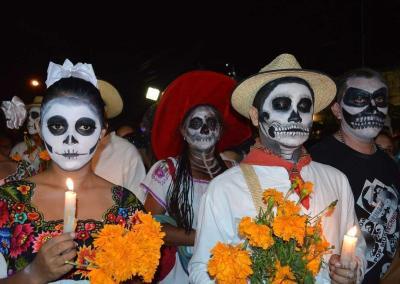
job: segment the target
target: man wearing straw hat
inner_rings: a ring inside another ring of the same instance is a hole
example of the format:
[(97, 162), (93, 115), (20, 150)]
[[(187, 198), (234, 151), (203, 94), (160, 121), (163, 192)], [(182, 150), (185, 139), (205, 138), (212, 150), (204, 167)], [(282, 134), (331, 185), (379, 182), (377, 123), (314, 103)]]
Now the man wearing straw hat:
[[(192, 283), (209, 283), (211, 279), (206, 271), (211, 249), (219, 242), (234, 244), (244, 241), (238, 235), (238, 225), (243, 216), (255, 217), (262, 203), (261, 198), (263, 190), (272, 187), (285, 194), (289, 189), (294, 179), (313, 182), (314, 190), (310, 197), (301, 200), (302, 213), (313, 217), (330, 205), (335, 199), (339, 201), (331, 216), (323, 218), (322, 227), (324, 235), (328, 242), (335, 247), (332, 251), (332, 255), (325, 255), (324, 260), (329, 263), (329, 268), (324, 265), (316, 278), (316, 283), (350, 283), (362, 281), (366, 264), (364, 254), (365, 242), (361, 235), (358, 239), (355, 261), (347, 268), (340, 264), (340, 250), (344, 236), (351, 227), (358, 226), (354, 210), (354, 199), (347, 178), (339, 171), (329, 166), (313, 162), (302, 145), (308, 138), (312, 124), (312, 115), (329, 105), (336, 93), (335, 83), (326, 75), (319, 72), (302, 69), (293, 55), (281, 54), (259, 72), (240, 83), (233, 92), (231, 101), (234, 109), (247, 118), (259, 129), (260, 142), (256, 143), (240, 166), (232, 168), (214, 179), (210, 184), (201, 204), (195, 242), (195, 252), (189, 265), (190, 279)], [(291, 194), (288, 200), (299, 201), (299, 195)]]
[[(92, 161), (92, 166), (96, 174), (109, 181), (117, 185), (123, 186), (131, 191), (143, 202), (144, 200), (144, 194), (139, 188), (139, 183), (143, 180), (146, 175), (145, 168), (140, 154), (134, 145), (130, 143), (126, 140), (120, 137), (113, 131), (109, 133), (103, 138), (94, 155)], [(108, 120), (117, 116), (122, 112), (123, 106), (123, 101), (117, 89), (111, 84), (103, 80), (98, 80), (98, 86), (103, 100), (105, 104), (105, 113)]]

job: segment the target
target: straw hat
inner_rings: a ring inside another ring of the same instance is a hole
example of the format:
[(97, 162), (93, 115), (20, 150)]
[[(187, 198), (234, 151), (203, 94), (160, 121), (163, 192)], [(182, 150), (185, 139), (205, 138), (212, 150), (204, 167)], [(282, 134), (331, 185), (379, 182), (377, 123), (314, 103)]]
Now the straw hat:
[(300, 65), (294, 56), (290, 54), (281, 54), (270, 63), (261, 69), (258, 73), (247, 78), (238, 85), (233, 92), (231, 100), (233, 108), (242, 115), (249, 118), (249, 110), (253, 103), (256, 93), (266, 84), (276, 79), (286, 77), (297, 77), (306, 81), (312, 87), (314, 94), (314, 114), (326, 108), (334, 98), (336, 94), (336, 86), (333, 80), (327, 75), (317, 71), (302, 69)]
[(35, 96), (32, 103), (27, 105), (26, 106), (27, 109), (29, 109), (33, 107), (40, 107), (42, 103), (43, 99), (43, 96)]
[(210, 71), (190, 71), (180, 76), (170, 83), (163, 94), (156, 109), (151, 132), (151, 140), (153, 151), (158, 159), (164, 159), (168, 157), (175, 157), (181, 153), (183, 145), (183, 138), (180, 132), (180, 126), (187, 111), (193, 107), (200, 104), (209, 104), (215, 107), (221, 114), (223, 121), (223, 129), (221, 138), (216, 146), (217, 150), (221, 152), (234, 146), (239, 145), (251, 136), (251, 130), (248, 121), (235, 112), (230, 104), (230, 100), (231, 94), (236, 85), (235, 81), (226, 75)]
[(114, 86), (107, 82), (103, 80), (98, 80), (97, 82), (99, 91), (100, 91), (101, 96), (105, 104), (105, 110), (107, 119), (109, 119), (113, 118), (117, 116), (122, 112), (123, 106), (123, 102), (121, 97), (118, 91)]

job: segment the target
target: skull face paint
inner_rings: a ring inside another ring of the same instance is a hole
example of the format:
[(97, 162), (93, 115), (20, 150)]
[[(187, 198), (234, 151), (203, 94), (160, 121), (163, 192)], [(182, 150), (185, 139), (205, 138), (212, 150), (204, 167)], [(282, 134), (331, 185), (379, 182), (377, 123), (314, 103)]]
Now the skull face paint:
[(185, 139), (191, 147), (197, 150), (201, 151), (205, 151), (210, 149), (214, 147), (220, 137), (221, 131), (221, 125), (214, 110), (208, 106), (200, 106), (191, 111), (191, 112), (187, 117), (183, 124), (182, 133)]
[(39, 129), (40, 113), (40, 107), (36, 106), (29, 108), (28, 116), (27, 129), (29, 134), (32, 135), (39, 133)]
[(386, 86), (376, 78), (350, 78), (347, 83), (348, 87), (340, 104), (341, 105), (343, 117), (342, 122), (342, 128), (362, 140), (369, 140), (374, 138), (384, 126), (384, 122), (388, 111), (388, 94)]
[(42, 136), (48, 151), (53, 161), (64, 170), (71, 171), (80, 169), (90, 161), (96, 149), (101, 133), (101, 124), (99, 118), (95, 113), (88, 105), (77, 100), (73, 100), (67, 97), (55, 99), (49, 102), (43, 111), (41, 125)]
[(260, 129), (268, 144), (278, 144), (281, 149), (284, 147), (294, 149), (302, 145), (308, 138), (312, 124), (313, 104), (313, 100), (311, 92), (305, 85), (297, 83), (283, 83), (276, 86), (267, 97), (262, 107), (262, 111), (259, 116)]

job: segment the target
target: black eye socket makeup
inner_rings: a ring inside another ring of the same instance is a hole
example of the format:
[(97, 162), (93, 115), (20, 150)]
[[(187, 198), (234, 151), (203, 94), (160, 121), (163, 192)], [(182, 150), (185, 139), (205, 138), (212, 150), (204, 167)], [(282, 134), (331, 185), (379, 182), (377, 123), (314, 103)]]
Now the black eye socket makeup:
[(195, 129), (196, 130), (201, 128), (203, 124), (203, 123), (202, 119), (201, 119), (197, 117), (190, 119), (189, 125), (188, 127), (192, 129)]
[(312, 104), (312, 100), (308, 98), (302, 98), (299, 102), (297, 106), (297, 108), (300, 112), (307, 113), (311, 111)]
[(372, 100), (374, 101), (377, 107), (387, 107), (388, 103), (387, 102), (387, 89), (384, 87), (381, 88), (372, 93), (370, 93), (364, 90), (352, 87), (347, 89), (343, 99), (344, 104), (353, 107), (364, 107), (370, 105)]
[(216, 129), (217, 125), (217, 120), (215, 118), (211, 117), (209, 118), (207, 118), (206, 123), (210, 130), (214, 131)]
[(39, 117), (39, 113), (35, 111), (33, 111), (29, 113), (29, 116), (33, 119), (35, 119)]
[(287, 97), (277, 97), (272, 100), (272, 106), (274, 110), (282, 111), (286, 111), (290, 109), (291, 105), (291, 99)]
[(67, 131), (68, 127), (68, 123), (66, 119), (64, 117), (60, 116), (56, 115), (58, 116), (54, 116), (48, 119), (47, 124), (47, 126), (49, 130), (53, 135), (58, 136), (63, 134)]
[(84, 117), (78, 120), (75, 125), (75, 128), (78, 133), (84, 136), (88, 136), (93, 134), (96, 128), (96, 124), (94, 120), (90, 118)]

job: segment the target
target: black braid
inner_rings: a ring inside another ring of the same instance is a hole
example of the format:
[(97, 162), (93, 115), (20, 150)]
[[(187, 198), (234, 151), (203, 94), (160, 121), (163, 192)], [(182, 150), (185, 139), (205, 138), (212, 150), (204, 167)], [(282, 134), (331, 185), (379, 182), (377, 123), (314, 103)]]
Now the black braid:
[(192, 206), (193, 200), (193, 182), (191, 170), (190, 161), (188, 153), (189, 151), (187, 143), (184, 143), (185, 145), (180, 157), (178, 159), (177, 167), (175, 176), (175, 180), (170, 184), (167, 194), (167, 208), (168, 214), (176, 220), (178, 227), (184, 228), (187, 233), (192, 229), (194, 214)]

